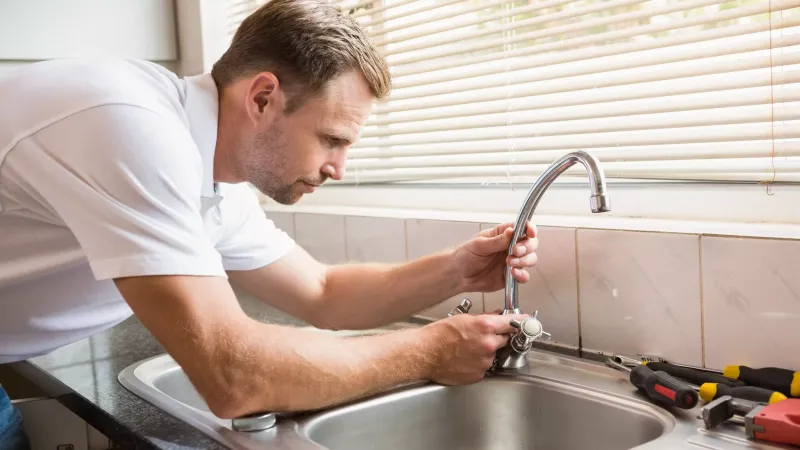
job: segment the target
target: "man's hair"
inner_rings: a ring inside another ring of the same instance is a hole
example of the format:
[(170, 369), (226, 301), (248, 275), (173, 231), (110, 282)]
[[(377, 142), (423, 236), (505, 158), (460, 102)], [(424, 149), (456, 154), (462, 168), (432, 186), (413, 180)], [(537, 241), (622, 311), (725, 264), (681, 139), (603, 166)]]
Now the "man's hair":
[(378, 99), (386, 98), (391, 88), (391, 78), (386, 62), (378, 50), (370, 41), (365, 31), (351, 18), (325, 0), (271, 0), (248, 16), (238, 28), (228, 49), (212, 67), (212, 75), (218, 87), (223, 87), (241, 77), (267, 71), (275, 74), (287, 95), (286, 114), (290, 113), (300, 107), (305, 100), (321, 93), (329, 82), (347, 71), (356, 70), (362, 74), (374, 96)]

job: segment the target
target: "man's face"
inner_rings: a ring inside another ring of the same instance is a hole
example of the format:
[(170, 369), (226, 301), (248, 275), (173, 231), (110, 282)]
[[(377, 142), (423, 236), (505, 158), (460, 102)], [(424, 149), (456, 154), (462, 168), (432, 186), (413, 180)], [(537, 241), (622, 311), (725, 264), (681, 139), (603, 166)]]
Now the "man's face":
[(348, 72), (331, 81), (323, 93), (307, 100), (296, 110), (288, 115), (278, 113), (255, 133), (253, 138), (244, 143), (240, 157), (246, 179), (263, 193), (281, 204), (293, 204), (300, 200), (303, 194), (310, 193), (329, 178), (338, 180), (343, 177), (345, 170), (346, 151), (356, 140), (371, 110), (373, 97), (365, 81), (357, 72)]

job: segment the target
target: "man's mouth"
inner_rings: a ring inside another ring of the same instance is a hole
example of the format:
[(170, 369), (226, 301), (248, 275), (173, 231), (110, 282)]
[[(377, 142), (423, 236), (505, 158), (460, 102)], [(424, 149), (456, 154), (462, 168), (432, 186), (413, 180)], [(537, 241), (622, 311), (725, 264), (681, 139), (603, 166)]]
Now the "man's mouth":
[(305, 191), (309, 193), (314, 192), (316, 188), (320, 186), (320, 185), (309, 183), (304, 181), (302, 182), (305, 188)]

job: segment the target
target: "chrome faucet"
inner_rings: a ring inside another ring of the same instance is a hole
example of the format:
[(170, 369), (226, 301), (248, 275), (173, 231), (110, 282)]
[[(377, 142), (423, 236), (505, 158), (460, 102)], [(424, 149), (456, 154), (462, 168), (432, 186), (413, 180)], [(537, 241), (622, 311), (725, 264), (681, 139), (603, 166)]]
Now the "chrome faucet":
[[(554, 162), (537, 180), (530, 190), (517, 218), (512, 239), (508, 251), (509, 256), (514, 256), (514, 247), (526, 233), (526, 224), (531, 218), (542, 196), (556, 178), (576, 163), (581, 163), (587, 170), (591, 188), (590, 205), (593, 213), (606, 212), (610, 210), (610, 200), (606, 192), (605, 175), (596, 158), (590, 154), (583, 151), (577, 151), (565, 155)], [(520, 321), (512, 320), (511, 325), (520, 331), (511, 337), (508, 344), (497, 352), (495, 362), (492, 368), (517, 369), (527, 366), (526, 355), (534, 341), (544, 335), (549, 338), (549, 333), (544, 332), (536, 311), (533, 316)], [(521, 314), (518, 301), (518, 283), (511, 273), (512, 267), (507, 265), (505, 275), (505, 303), (503, 314)]]

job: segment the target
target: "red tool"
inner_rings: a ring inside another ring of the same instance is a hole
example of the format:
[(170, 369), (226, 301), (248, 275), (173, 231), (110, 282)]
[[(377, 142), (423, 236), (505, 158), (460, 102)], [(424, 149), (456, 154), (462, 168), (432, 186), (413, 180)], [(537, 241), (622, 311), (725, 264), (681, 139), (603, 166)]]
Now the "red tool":
[(745, 416), (748, 438), (766, 441), (796, 445), (800, 445), (800, 399), (788, 399), (773, 404), (758, 406)]
[(722, 423), (735, 415), (739, 415), (745, 418), (745, 427), (748, 438), (752, 439), (800, 446), (800, 399), (787, 399), (770, 405), (739, 399), (735, 399), (729, 396), (723, 396), (711, 402), (703, 408), (703, 418), (706, 428), (712, 428)]

